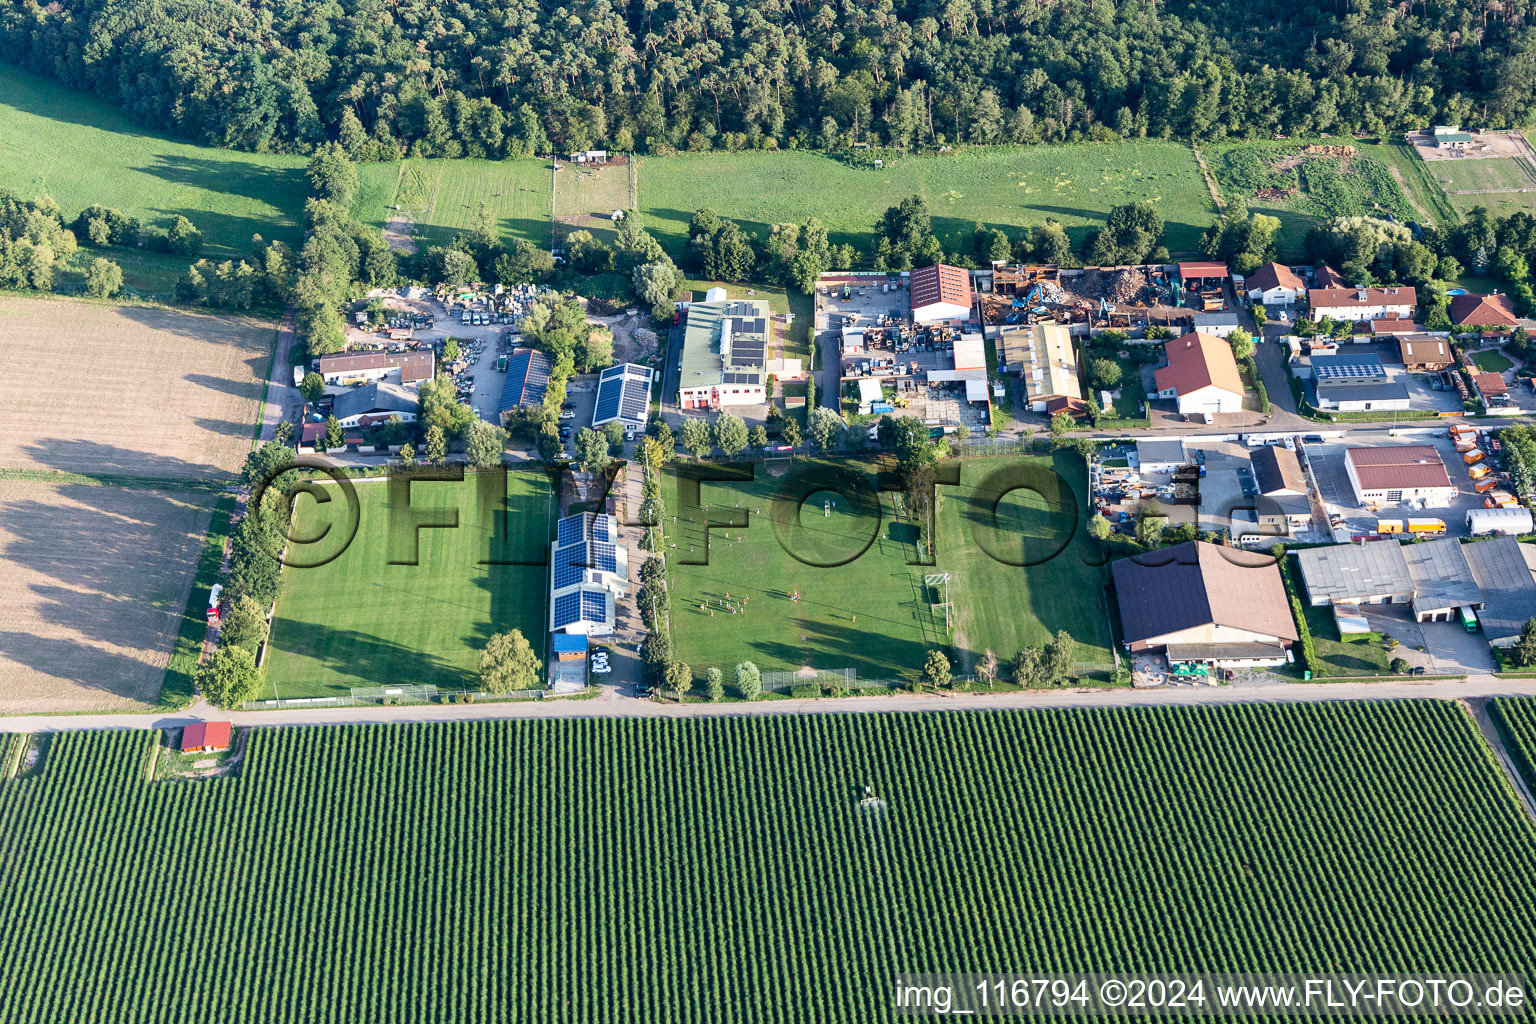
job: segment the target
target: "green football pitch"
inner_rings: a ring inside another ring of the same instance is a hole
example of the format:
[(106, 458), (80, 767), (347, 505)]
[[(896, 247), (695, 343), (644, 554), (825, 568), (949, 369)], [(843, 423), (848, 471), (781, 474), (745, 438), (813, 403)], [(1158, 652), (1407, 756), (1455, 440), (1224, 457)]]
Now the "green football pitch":
[(672, 600), (672, 632), (676, 653), (700, 678), (710, 665), (728, 669), (747, 659), (766, 671), (855, 669), (861, 679), (899, 681), (917, 674), (929, 649), (950, 649), (967, 672), (988, 648), (1006, 661), (1023, 645), (1039, 646), (1063, 628), (1079, 641), (1077, 657), (1082, 671), (1108, 675), (1112, 661), (1101, 555), (1085, 529), (1084, 468), (1075, 454), (1050, 457), (966, 460), (952, 464), (957, 482), (939, 487), (936, 546), (928, 565), (920, 557), (918, 527), (903, 514), (903, 495), (870, 464), (855, 467), (800, 461), (778, 475), (764, 467), (703, 467), (710, 474), (738, 473), (739, 479), (689, 484), (689, 466), (671, 475), (665, 528)]
[[(293, 564), (319, 562), (332, 552), (327, 543), (346, 534), (345, 501), (322, 503), (302, 494), (297, 497), (291, 537), (304, 542), (331, 528), (327, 540), (293, 547), (273, 622), (271, 648), (265, 663), (264, 697), (340, 696), (356, 685), (429, 684), (455, 689), (471, 686), (480, 651), (489, 635), (517, 627), (540, 653), (546, 637), (546, 562), (554, 511), (554, 498), (544, 474), (507, 473), (504, 511), (488, 512), (502, 497), (496, 474), (471, 474), (462, 482), (417, 481), (411, 486), (410, 505), (383, 480), (355, 483), (359, 509), (356, 536), (337, 557), (315, 567), (299, 568)], [(458, 527), (412, 529), (413, 517), (448, 518), (457, 513)], [(496, 517), (504, 515), (502, 534), (497, 533)], [(523, 564), (480, 564), (487, 559)]]

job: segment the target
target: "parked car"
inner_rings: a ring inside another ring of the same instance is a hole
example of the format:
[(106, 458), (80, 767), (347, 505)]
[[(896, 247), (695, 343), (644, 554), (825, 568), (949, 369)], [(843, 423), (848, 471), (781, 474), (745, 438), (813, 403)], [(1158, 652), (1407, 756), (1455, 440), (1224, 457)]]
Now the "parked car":
[(572, 420), (575, 418), (576, 414), (574, 410), (564, 409), (559, 413), (559, 419), (564, 420)]

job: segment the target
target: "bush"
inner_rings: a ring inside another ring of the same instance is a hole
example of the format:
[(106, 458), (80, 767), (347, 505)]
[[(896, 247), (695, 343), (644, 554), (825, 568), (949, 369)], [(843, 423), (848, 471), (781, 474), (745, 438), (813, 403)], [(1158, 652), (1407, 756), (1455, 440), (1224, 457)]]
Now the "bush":
[(1406, 659), (1400, 657), (1390, 660), (1389, 667), (1392, 673), (1400, 675), (1407, 674), (1410, 670), (1410, 666)]

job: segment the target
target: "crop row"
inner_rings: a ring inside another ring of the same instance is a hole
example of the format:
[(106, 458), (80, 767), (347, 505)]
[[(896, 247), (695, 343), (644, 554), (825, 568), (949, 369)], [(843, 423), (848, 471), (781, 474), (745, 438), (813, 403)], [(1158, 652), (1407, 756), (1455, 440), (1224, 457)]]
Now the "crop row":
[(239, 775), (214, 781), (144, 783), (137, 772), (149, 734), (77, 733), (55, 737), (42, 771), (0, 785), (0, 1019), (149, 1021), (883, 1021), (893, 972), (931, 970), (1531, 970), (1536, 898), (1536, 834), (1460, 710), (1438, 702), (1097, 711), (735, 717), (692, 721), (590, 720), (272, 729), (252, 733)]

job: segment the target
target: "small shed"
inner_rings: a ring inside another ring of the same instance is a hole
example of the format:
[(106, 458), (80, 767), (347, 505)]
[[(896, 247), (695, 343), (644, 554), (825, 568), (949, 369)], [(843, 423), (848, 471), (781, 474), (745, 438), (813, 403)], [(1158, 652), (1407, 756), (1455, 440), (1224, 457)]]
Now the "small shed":
[(568, 661), (584, 659), (588, 652), (588, 637), (584, 634), (556, 633), (551, 635), (551, 650), (555, 654), (557, 661)]
[(180, 749), (182, 754), (197, 753), (215, 753), (229, 750), (232, 730), (230, 721), (197, 721), (186, 726), (183, 730)]

